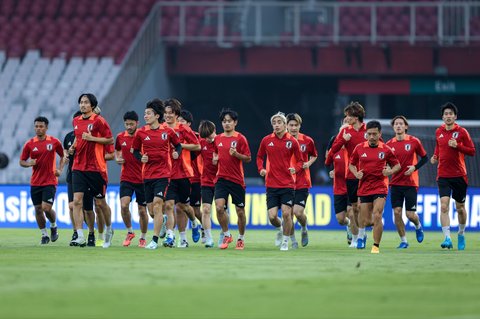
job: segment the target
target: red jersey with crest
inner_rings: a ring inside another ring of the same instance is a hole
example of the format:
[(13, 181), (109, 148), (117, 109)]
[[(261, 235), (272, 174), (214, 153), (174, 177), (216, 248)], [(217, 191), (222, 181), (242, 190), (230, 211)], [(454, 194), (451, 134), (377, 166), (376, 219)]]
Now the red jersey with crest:
[(214, 152), (218, 154), (217, 175), (217, 179), (221, 178), (243, 186), (245, 189), (243, 162), (239, 159), (231, 155), (230, 154), (230, 148), (236, 148), (237, 152), (243, 155), (251, 156), (251, 154), (247, 140), (244, 135), (236, 131), (235, 131), (232, 136), (227, 136), (223, 133), (216, 136), (214, 142)]
[[(335, 139), (333, 144), (329, 152), (335, 154), (344, 146), (347, 151), (347, 164), (353, 152), (353, 151), (357, 145), (366, 141), (366, 126), (363, 122), (358, 130), (357, 130), (351, 125), (345, 128), (340, 131)], [(347, 172), (346, 179), (357, 179), (347, 168)], [(351, 137), (347, 142), (343, 137), (344, 133), (352, 135)]]
[(325, 161), (325, 165), (329, 166), (333, 163), (334, 167), (333, 190), (334, 195), (343, 195), (347, 194), (346, 177), (346, 170), (348, 170), (348, 163), (346, 160), (348, 156), (346, 149), (342, 147), (338, 152), (334, 154), (329, 152)]
[[(193, 183), (200, 183), (201, 177), (201, 167), (202, 163), (199, 162), (200, 152), (201, 151), (197, 151), (192, 153), (196, 156), (195, 157), (192, 161), (193, 176), (190, 178), (190, 182)], [(200, 138), (199, 133), (194, 131), (195, 136), (196, 136), (198, 141), (200, 142)]]
[[(298, 141), (290, 134), (286, 133), (280, 138), (275, 133), (265, 136), (261, 141), (257, 155), (257, 166), (259, 173), (262, 169), (266, 168), (265, 185), (269, 188), (295, 188), (295, 183), (294, 176), (290, 173), (289, 168), (294, 167), (297, 173), (304, 169), (302, 169), (303, 162)], [(266, 164), (264, 167), (264, 159), (267, 156)]]
[(61, 143), (57, 138), (47, 135), (46, 134), (45, 139), (41, 140), (37, 137), (34, 137), (27, 141), (24, 146), (20, 158), (21, 160), (25, 161), (29, 159), (36, 159), (36, 165), (32, 166), (31, 186), (43, 186), (58, 185), (58, 180), (55, 175), (56, 165), (56, 154), (63, 158), (64, 151)]
[[(172, 170), (171, 179), (179, 179), (190, 178), (194, 176), (194, 172), (191, 155), (191, 151), (183, 149), (177, 160), (173, 160), (172, 154), (170, 154), (171, 158), (173, 162)], [(192, 129), (188, 126), (183, 124), (177, 123), (174, 130), (180, 142), (186, 144), (199, 144), (198, 140), (195, 134)], [(166, 123), (162, 124), (167, 126)]]
[(419, 162), (417, 156), (423, 157), (427, 155), (427, 154), (420, 140), (413, 136), (406, 134), (403, 140), (399, 140), (395, 137), (389, 140), (386, 144), (390, 147), (397, 158), (402, 168), (396, 173), (391, 176), (390, 185), (405, 186), (413, 186), (418, 188), (419, 182), (418, 171), (414, 171), (411, 175), (408, 176), (404, 173), (408, 170), (408, 166), (415, 165)]
[[(299, 144), (303, 163), (307, 162), (311, 157), (319, 157), (316, 149), (315, 144), (312, 138), (304, 134), (299, 133), (297, 140)], [(295, 174), (295, 189), (300, 189), (311, 188), (312, 186), (311, 178), (310, 173), (310, 169), (309, 168), (305, 169), (302, 169)]]
[(143, 182), (142, 177), (142, 163), (134, 157), (133, 152), (133, 142), (135, 138), (135, 135), (132, 136), (126, 131), (119, 133), (116, 137), (115, 146), (115, 150), (120, 151), (125, 162), (121, 166), (121, 172), (120, 181), (123, 181), (132, 183), (139, 184)]
[(82, 134), (89, 132), (95, 137), (110, 138), (112, 137), (112, 133), (110, 127), (103, 117), (93, 113), (90, 117), (85, 118), (81, 115), (73, 119), (74, 134), (76, 139), (76, 142), (74, 162), (72, 168), (73, 170), (99, 172), (106, 181), (107, 179), (107, 168), (105, 158), (105, 145), (91, 141), (82, 140)]
[(213, 154), (215, 151), (215, 146), (214, 142), (209, 143), (206, 139), (200, 138), (201, 152), (200, 156), (198, 158), (199, 167), (201, 168), (201, 186), (208, 186), (213, 187), (215, 184), (215, 180), (217, 173), (217, 165), (214, 165), (212, 161), (213, 159)]
[[(447, 130), (444, 123), (436, 131), (436, 145), (434, 153), (437, 157), (438, 161), (437, 173), (437, 177), (447, 178), (456, 177), (463, 177), (466, 182), (468, 183), (465, 161), (465, 155), (473, 156), (475, 153), (475, 146), (467, 130), (455, 123), (451, 130)], [(447, 142), (451, 139), (455, 139), (457, 142), (457, 148), (450, 147)]]
[(162, 124), (158, 128), (154, 129), (147, 125), (137, 130), (132, 144), (133, 150), (139, 150), (142, 154), (146, 154), (148, 157), (148, 162), (143, 164), (142, 171), (143, 180), (166, 178), (170, 178), (172, 170), (171, 155), (172, 150), (170, 144), (178, 145), (180, 142), (177, 136), (173, 130), (167, 126)]
[(382, 142), (379, 142), (378, 147), (370, 147), (368, 141), (357, 145), (353, 152), (349, 163), (356, 166), (358, 171), (363, 171), (363, 177), (359, 181), (358, 192), (356, 193), (360, 196), (364, 196), (380, 194), (388, 194), (388, 177), (384, 176), (382, 172), (387, 163), (391, 168), (400, 163), (390, 148)]

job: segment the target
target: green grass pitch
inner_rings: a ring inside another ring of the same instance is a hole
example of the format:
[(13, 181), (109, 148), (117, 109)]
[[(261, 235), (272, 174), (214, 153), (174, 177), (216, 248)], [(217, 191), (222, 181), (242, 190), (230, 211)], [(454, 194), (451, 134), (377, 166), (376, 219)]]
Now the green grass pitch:
[(135, 246), (126, 248), (120, 246), (126, 232), (117, 229), (111, 249), (68, 247), (71, 230), (60, 230), (60, 240), (40, 248), (40, 234), (38, 230), (0, 229), (0, 318), (215, 318), (430, 318), (480, 318), (480, 233), (466, 233), (467, 250), (456, 251), (456, 234), (453, 237), (455, 248), (452, 252), (440, 249), (441, 232), (427, 232), (423, 244), (416, 243), (414, 233), (409, 232), (410, 248), (402, 251), (395, 249), (399, 241), (395, 232), (384, 233), (380, 255), (369, 254), (372, 241), (370, 231), (366, 251), (347, 248), (344, 232), (310, 231), (310, 245), (306, 248), (281, 253), (273, 244), (275, 233), (273, 229), (269, 231), (247, 231), (245, 251), (207, 249), (199, 244), (193, 244), (187, 249), (168, 249), (162, 247), (155, 251), (146, 251)]

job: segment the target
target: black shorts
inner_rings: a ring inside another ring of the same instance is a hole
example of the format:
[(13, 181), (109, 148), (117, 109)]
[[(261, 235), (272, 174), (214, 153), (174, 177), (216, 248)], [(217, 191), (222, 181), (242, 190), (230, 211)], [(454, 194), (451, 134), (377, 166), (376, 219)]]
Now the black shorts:
[(120, 198), (124, 197), (128, 197), (132, 198), (133, 193), (135, 193), (136, 201), (140, 206), (146, 206), (145, 191), (144, 184), (140, 183), (140, 184), (128, 182), (129, 181), (122, 181), (120, 184)]
[(342, 212), (346, 212), (347, 210), (347, 206), (349, 205), (348, 196), (347, 194), (342, 194), (344, 195), (334, 195), (334, 204), (335, 214), (338, 214)]
[(144, 194), (146, 203), (152, 203), (154, 199), (154, 197), (158, 197), (164, 200), (166, 195), (166, 191), (169, 183), (168, 178), (161, 178), (157, 179), (148, 179), (144, 180)]
[(467, 184), (463, 177), (443, 178), (439, 177), (437, 181), (439, 193), (439, 197), (451, 196), (455, 201), (460, 203), (464, 203), (466, 199), (467, 189), (468, 185)]
[[(83, 200), (83, 209), (87, 211), (92, 211), (93, 209), (93, 197), (89, 190), (88, 192), (84, 193)], [(69, 204), (71, 201), (72, 203), (74, 198), (73, 193), (73, 187), (72, 183), (67, 183), (67, 189)]]
[(72, 173), (72, 178), (73, 192), (80, 192), (85, 193), (89, 192), (96, 198), (104, 198), (106, 193), (106, 182), (103, 178), (99, 172), (83, 171), (74, 170)]
[(34, 206), (43, 204), (41, 202), (45, 202), (51, 205), (53, 205), (55, 198), (56, 190), (56, 186), (52, 185), (48, 185), (46, 186), (31, 186), (30, 193), (31, 191), (31, 199)]
[(201, 188), (200, 183), (191, 183), (190, 203), (191, 206), (194, 207), (200, 207), (201, 205)]
[(214, 192), (215, 200), (220, 199), (225, 199), (226, 203), (228, 202), (228, 196), (230, 195), (232, 198), (232, 203), (239, 207), (245, 207), (245, 190), (242, 185), (226, 180), (220, 177), (215, 185), (215, 189)]
[(214, 198), (215, 188), (216, 187), (210, 186), (201, 186), (201, 199), (203, 204), (212, 204)]
[(267, 188), (266, 190), (267, 204), (267, 209), (270, 209), (276, 207), (281, 208), (281, 205), (293, 206), (294, 196), (295, 198), (294, 190), (291, 188)]
[(191, 184), (188, 178), (184, 178), (182, 179), (174, 179), (170, 180), (170, 182), (168, 186), (165, 201), (173, 200), (177, 203), (189, 204), (190, 202)]
[(303, 188), (305, 189), (301, 189), (295, 190), (294, 195), (294, 205), (298, 205), (303, 207), (305, 208), (307, 200), (309, 195), (309, 191), (308, 188)]
[(398, 207), (402, 208), (405, 201), (405, 207), (406, 211), (416, 211), (417, 201), (417, 188), (414, 186), (403, 186), (391, 185), (390, 190), (392, 208), (396, 208)]
[(358, 199), (357, 193), (358, 189), (359, 180), (357, 179), (346, 179), (346, 183), (347, 189), (348, 199), (350, 203), (357, 203)]
[(376, 199), (381, 198), (386, 199), (387, 195), (385, 194), (372, 194), (374, 195), (360, 196), (359, 195), (360, 201), (360, 203), (373, 203)]

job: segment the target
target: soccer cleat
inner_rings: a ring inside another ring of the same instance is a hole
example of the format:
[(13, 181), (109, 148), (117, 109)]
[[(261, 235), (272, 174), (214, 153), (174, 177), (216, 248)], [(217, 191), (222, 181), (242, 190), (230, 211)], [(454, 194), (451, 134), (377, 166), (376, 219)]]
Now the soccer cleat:
[(139, 241), (138, 247), (141, 248), (145, 248), (146, 246), (146, 240), (144, 238), (140, 238)]
[(130, 246), (131, 242), (135, 237), (135, 233), (128, 232), (126, 237), (124, 241), (123, 242), (123, 246), (126, 247)]
[(114, 230), (112, 229), (111, 228), (109, 232), (108, 229), (105, 234), (105, 241), (102, 247), (105, 248), (109, 248), (111, 245), (112, 239), (114, 234)]
[(357, 241), (352, 239), (352, 241), (349, 246), (349, 248), (356, 248), (357, 246)]
[(276, 235), (275, 244), (276, 247), (279, 247), (280, 246), (282, 242), (283, 236), (282, 230), (279, 230)]
[(379, 247), (378, 247), (374, 245), (373, 247), (372, 245), (371, 253), (374, 254), (379, 254), (380, 252)]
[(415, 230), (416, 234), (416, 238), (418, 243), (419, 243), (423, 242), (424, 236), (423, 228), (420, 228)]
[(58, 239), (59, 235), (58, 234), (57, 227), (52, 227), (54, 228), (50, 228), (51, 232), (51, 241), (54, 242)]
[(165, 247), (174, 248), (175, 246), (175, 238), (173, 237), (169, 237), (167, 236), (163, 242), (163, 246)]
[(364, 238), (358, 238), (357, 241), (357, 249), (365, 249), (365, 242)]
[(97, 240), (96, 241), (95, 246), (98, 247), (103, 247), (105, 241), (103, 239), (99, 239)]
[(298, 242), (296, 241), (292, 241), (292, 249), (298, 249), (299, 247)]
[(235, 249), (238, 250), (244, 250), (244, 240), (240, 239), (238, 239), (236, 245)]
[(353, 237), (352, 233), (349, 226), (346, 226), (347, 238), (348, 245), (350, 245)]
[(167, 229), (166, 228), (166, 223), (168, 219), (167, 215), (163, 215), (163, 223), (159, 234), (159, 238), (165, 238)]
[(202, 226), (198, 225), (196, 227), (192, 227), (192, 239), (194, 243), (198, 242), (201, 236), (200, 231), (200, 227)]
[(458, 250), (465, 250), (465, 244), (466, 246), (465, 240), (465, 236), (459, 234), (458, 237)]
[(222, 244), (218, 247), (221, 249), (227, 249), (229, 244), (233, 241), (233, 239), (232, 235), (228, 236), (224, 236), (224, 238)]
[(453, 245), (451, 239), (447, 237), (446, 237), (444, 241), (441, 244), (441, 248), (446, 249), (453, 249)]
[(282, 241), (280, 247), (280, 251), (288, 251), (288, 241)]
[(218, 246), (222, 245), (224, 237), (224, 233), (221, 231), (219, 236), (218, 245)]
[(69, 245), (72, 246), (73, 246), (73, 241), (77, 239), (78, 237), (78, 235), (76, 231), (75, 230), (72, 236), (72, 238)]
[(214, 243), (212, 239), (210, 238), (206, 240), (205, 245), (206, 248), (212, 248), (214, 247)]
[(45, 245), (49, 243), (50, 242), (50, 238), (47, 236), (42, 236), (40, 244), (43, 245)]
[(398, 249), (405, 249), (409, 247), (409, 246), (408, 242), (401, 242), (397, 248)]
[(301, 239), (302, 247), (306, 247), (308, 245), (309, 241), (308, 234), (308, 230), (307, 232), (306, 230), (301, 232)]
[[(145, 249), (153, 250), (158, 248), (158, 243), (156, 243), (156, 242), (152, 240), (149, 244), (145, 246)], [(145, 242), (145, 239), (144, 240)]]
[(91, 247), (95, 247), (96, 243), (95, 242), (95, 236), (93, 232), (89, 232), (87, 240), (87, 246)]
[(205, 244), (207, 239), (206, 240), (206, 235), (204, 230), (205, 229), (201, 228), (201, 243), (204, 244)]
[(78, 238), (71, 242), (74, 244), (71, 246), (85, 247), (86, 245), (86, 243), (85, 238)]
[(181, 243), (180, 241), (177, 247), (180, 248), (188, 248), (189, 246), (188, 242), (185, 240), (181, 240)]

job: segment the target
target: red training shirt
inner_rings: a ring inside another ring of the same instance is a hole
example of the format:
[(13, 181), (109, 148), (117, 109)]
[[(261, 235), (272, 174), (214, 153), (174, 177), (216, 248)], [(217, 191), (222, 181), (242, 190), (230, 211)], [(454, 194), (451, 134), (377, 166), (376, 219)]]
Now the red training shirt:
[(240, 185), (245, 188), (243, 162), (229, 153), (230, 148), (232, 147), (236, 148), (237, 152), (242, 155), (251, 156), (249, 146), (247, 140), (244, 135), (236, 131), (235, 131), (232, 136), (227, 136), (223, 133), (215, 137), (214, 144), (214, 152), (218, 155), (217, 174), (215, 182), (220, 178), (227, 180)]
[[(299, 133), (297, 140), (299, 144), (303, 163), (307, 162), (311, 157), (319, 157), (313, 139), (305, 134)], [(312, 186), (311, 178), (310, 174), (310, 170), (308, 167), (307, 169), (303, 169), (299, 171), (295, 174), (295, 189), (302, 189), (311, 188)], [(292, 165), (296, 165), (293, 162)]]
[(329, 152), (325, 161), (325, 165), (329, 166), (333, 163), (334, 167), (333, 190), (334, 195), (343, 195), (347, 194), (346, 178), (346, 170), (348, 170), (348, 164), (347, 160), (348, 156), (346, 149), (342, 147), (338, 152), (334, 154)]
[(212, 161), (213, 159), (213, 154), (215, 151), (215, 146), (214, 142), (210, 143), (206, 139), (200, 138), (201, 154), (198, 158), (199, 165), (201, 169), (201, 186), (208, 186), (213, 187), (215, 184), (215, 180), (217, 173), (217, 165), (214, 165)]
[(129, 183), (139, 184), (143, 182), (142, 177), (142, 163), (134, 157), (133, 152), (133, 142), (135, 138), (135, 135), (131, 136), (126, 130), (120, 133), (116, 137), (115, 146), (115, 150), (120, 151), (125, 162), (121, 166), (121, 172), (120, 181), (131, 182)]
[[(171, 153), (170, 155), (173, 162), (172, 168), (171, 179), (179, 179), (190, 178), (194, 176), (194, 170), (192, 166), (191, 151), (183, 149), (177, 160), (174, 160)], [(198, 140), (195, 134), (192, 129), (188, 126), (180, 123), (178, 123), (174, 129), (180, 143), (189, 144), (199, 144)], [(168, 126), (165, 122), (162, 125)]]

